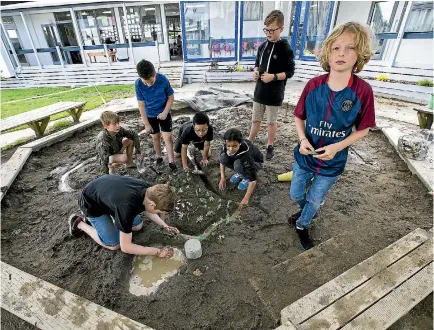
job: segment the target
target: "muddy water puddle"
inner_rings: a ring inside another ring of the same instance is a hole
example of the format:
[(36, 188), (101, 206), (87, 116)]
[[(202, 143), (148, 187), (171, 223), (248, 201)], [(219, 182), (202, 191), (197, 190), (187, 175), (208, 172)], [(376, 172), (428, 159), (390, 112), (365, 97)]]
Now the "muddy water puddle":
[(132, 272), (130, 281), (129, 292), (134, 295), (138, 296), (149, 295), (156, 292), (159, 286), (173, 276), (177, 274), (181, 266), (185, 263), (185, 259), (181, 250), (175, 248), (173, 256), (170, 258), (161, 258), (154, 256), (137, 256), (134, 258)]

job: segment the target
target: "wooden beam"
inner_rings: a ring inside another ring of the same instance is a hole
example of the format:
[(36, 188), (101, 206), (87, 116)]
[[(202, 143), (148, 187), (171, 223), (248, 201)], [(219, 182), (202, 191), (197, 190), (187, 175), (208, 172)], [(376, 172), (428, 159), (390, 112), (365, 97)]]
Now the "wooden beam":
[(55, 329), (70, 330), (91, 330), (108, 329), (131, 330), (154, 330), (149, 327), (103, 307), (63, 289), (24, 272), (1, 261), (1, 284), (2, 292), (1, 307), (5, 309), (24, 320), (43, 330), (51, 330)]
[(426, 241), (430, 235), (424, 230), (419, 228), (380, 251), (317, 289), (281, 310), (281, 321), (283, 325), (287, 321), (295, 322), (300, 324), (325, 308), (331, 303), (339, 298), (343, 295), (364, 283), (387, 266), (395, 262), (418, 247)]
[[(384, 269), (377, 274), (368, 281), (349, 293), (344, 295), (325, 309), (305, 322), (301, 323), (303, 328), (320, 330), (321, 329), (334, 330), (340, 329), (358, 315), (362, 313), (367, 309), (411, 277), (417, 273), (423, 268), (432, 262), (433, 258), (432, 243), (432, 238), (425, 242), (425, 243), (402, 258), (395, 263)], [(358, 277), (363, 276), (363, 271), (361, 271)], [(402, 314), (397, 317), (403, 316)]]
[(32, 152), (32, 148), (19, 147), (12, 156), (7, 162), (3, 164), (0, 170), (1, 190), (2, 193), (1, 198), (2, 199), (12, 184), (16, 177), (19, 173), (24, 165), (26, 161)]
[(402, 316), (406, 314), (433, 291), (433, 264), (431, 263), (419, 272), (367, 310), (341, 329), (344, 330), (387, 329)]

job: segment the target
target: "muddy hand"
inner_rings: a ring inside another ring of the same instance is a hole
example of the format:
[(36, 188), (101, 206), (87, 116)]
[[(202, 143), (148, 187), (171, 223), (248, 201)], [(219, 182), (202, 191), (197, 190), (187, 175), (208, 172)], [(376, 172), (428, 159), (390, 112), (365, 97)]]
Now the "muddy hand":
[(164, 249), (159, 249), (159, 250), (156, 255), (157, 256), (161, 258), (169, 258), (173, 256), (174, 252), (172, 248), (162, 248)]
[(163, 229), (167, 230), (165, 231), (171, 235), (175, 235), (179, 234), (179, 230), (175, 227), (168, 226)]
[(219, 187), (220, 191), (226, 190), (225, 189), (225, 187), (226, 183), (225, 178), (221, 178), (221, 180), (219, 182)]

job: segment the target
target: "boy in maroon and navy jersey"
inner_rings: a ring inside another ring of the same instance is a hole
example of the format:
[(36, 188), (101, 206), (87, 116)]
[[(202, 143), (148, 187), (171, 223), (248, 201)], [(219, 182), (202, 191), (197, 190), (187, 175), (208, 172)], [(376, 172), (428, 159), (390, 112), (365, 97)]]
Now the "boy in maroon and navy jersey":
[[(294, 148), (294, 159), (293, 175), (289, 196), (299, 204), (301, 211), (290, 217), (289, 221), (296, 225), (296, 230), (305, 249), (311, 248), (313, 244), (309, 236), (307, 229), (313, 217), (324, 201), (325, 196), (340, 174), (344, 171), (348, 154), (348, 147), (367, 135), (370, 127), (375, 127), (374, 99), (371, 86), (366, 82), (354, 74), (360, 72), (369, 60), (372, 53), (370, 42), (370, 31), (359, 23), (355, 22), (347, 22), (336, 28), (325, 41), (319, 59), (324, 70), (330, 73), (312, 79), (307, 83), (294, 111), (297, 132), (300, 143)], [(305, 189), (313, 177), (313, 182), (307, 194)]]

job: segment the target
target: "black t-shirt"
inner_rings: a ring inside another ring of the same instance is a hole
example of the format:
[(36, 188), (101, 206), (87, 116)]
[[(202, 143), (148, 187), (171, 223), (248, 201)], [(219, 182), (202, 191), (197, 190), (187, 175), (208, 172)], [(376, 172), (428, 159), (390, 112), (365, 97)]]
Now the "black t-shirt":
[(274, 74), (285, 72), (286, 76), (285, 80), (272, 81), (268, 83), (264, 83), (260, 79), (256, 82), (253, 100), (258, 103), (271, 106), (281, 106), (284, 98), (284, 94), (287, 80), (293, 76), (295, 67), (293, 52), (287, 40), (283, 39), (274, 43), (270, 42), (265, 42), (259, 47), (255, 63), (255, 67), (258, 67), (260, 75), (266, 72)]
[(211, 125), (208, 125), (208, 130), (206, 134), (201, 138), (197, 136), (194, 130), (194, 126), (192, 122), (188, 122), (184, 124), (183, 124), (180, 129), (179, 137), (181, 144), (183, 144), (187, 145), (191, 143), (195, 144), (199, 144), (204, 142), (205, 141), (212, 141), (213, 139), (213, 129)]
[(152, 185), (138, 179), (116, 175), (104, 175), (92, 181), (86, 185), (81, 194), (79, 201), (79, 205), (85, 216), (94, 217), (98, 217), (104, 215), (110, 215), (114, 220), (115, 226), (121, 231), (125, 233), (131, 233), (132, 229), (133, 219), (139, 214), (145, 210), (144, 201), (146, 190)]

